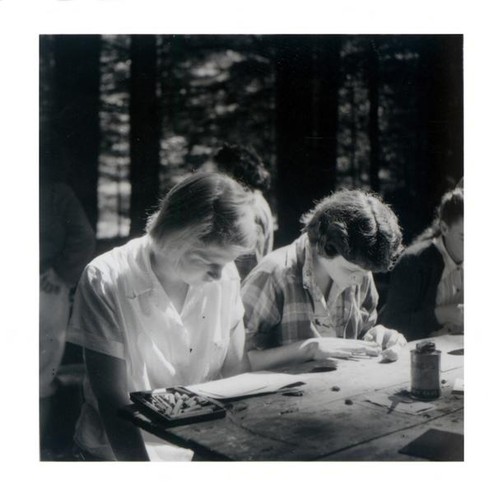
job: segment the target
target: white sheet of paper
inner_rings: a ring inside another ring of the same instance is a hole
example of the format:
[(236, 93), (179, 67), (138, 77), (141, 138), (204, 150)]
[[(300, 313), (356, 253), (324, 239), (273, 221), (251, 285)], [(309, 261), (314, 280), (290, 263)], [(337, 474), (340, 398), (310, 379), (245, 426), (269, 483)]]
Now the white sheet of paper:
[(453, 394), (460, 395), (464, 395), (464, 380), (459, 378), (456, 378), (454, 382), (453, 391), (452, 389)]
[(193, 392), (217, 399), (226, 399), (271, 392), (275, 392), (288, 385), (298, 382), (303, 382), (301, 375), (297, 375), (269, 372), (252, 372), (214, 381), (188, 386), (186, 387)]

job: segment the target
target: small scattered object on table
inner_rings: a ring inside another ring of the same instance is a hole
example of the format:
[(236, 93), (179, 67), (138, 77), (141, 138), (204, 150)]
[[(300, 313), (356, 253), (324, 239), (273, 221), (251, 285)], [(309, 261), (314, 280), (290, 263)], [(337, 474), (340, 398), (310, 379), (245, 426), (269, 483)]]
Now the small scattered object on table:
[(333, 371), (337, 369), (335, 366), (315, 366), (317, 367), (313, 367), (310, 371), (312, 373), (320, 373)]
[(280, 393), (285, 396), (299, 397), (303, 396), (304, 392), (300, 390), (293, 390), (291, 391), (287, 391)]

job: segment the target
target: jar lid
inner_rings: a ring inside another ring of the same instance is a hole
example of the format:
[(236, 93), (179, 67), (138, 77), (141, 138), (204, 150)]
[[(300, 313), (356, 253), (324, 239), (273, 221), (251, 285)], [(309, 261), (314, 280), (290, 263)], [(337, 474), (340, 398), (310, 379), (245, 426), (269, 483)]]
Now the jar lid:
[(416, 344), (416, 351), (422, 353), (428, 353), (433, 352), (436, 350), (436, 346), (434, 342), (428, 340), (424, 340), (419, 342)]

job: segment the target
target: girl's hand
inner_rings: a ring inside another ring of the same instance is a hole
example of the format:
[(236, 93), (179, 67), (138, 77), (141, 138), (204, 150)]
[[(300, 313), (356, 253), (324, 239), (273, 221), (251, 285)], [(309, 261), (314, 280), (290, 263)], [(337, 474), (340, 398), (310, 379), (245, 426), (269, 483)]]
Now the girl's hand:
[(396, 330), (386, 328), (382, 325), (376, 325), (364, 335), (364, 340), (375, 343), (382, 348), (382, 359), (386, 361), (395, 361), (398, 359), (400, 352), (407, 344), (405, 337)]
[(450, 305), (439, 306), (435, 308), (435, 312), (436, 318), (441, 325), (445, 325), (452, 326), (458, 330), (463, 330), (464, 324), (464, 309), (463, 304), (452, 304)]
[(46, 271), (40, 276), (40, 287), (44, 292), (49, 293), (58, 294), (64, 285), (63, 281), (56, 273), (52, 267)]

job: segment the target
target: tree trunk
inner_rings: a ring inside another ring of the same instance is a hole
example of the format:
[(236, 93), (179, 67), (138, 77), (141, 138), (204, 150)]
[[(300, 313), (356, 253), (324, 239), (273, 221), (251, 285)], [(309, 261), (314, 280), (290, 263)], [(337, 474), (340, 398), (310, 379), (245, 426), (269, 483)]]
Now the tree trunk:
[(421, 59), (421, 113), (425, 127), (423, 136), (424, 158), (418, 177), (418, 192), (423, 193), (423, 219), (429, 219), (442, 194), (453, 187), (463, 176), (463, 90), (462, 37), (456, 35), (429, 36), (422, 40)]
[(380, 192), (380, 183), (379, 179), (380, 159), (379, 128), (379, 118), (378, 114), (379, 106), (379, 62), (376, 41), (370, 38), (368, 52), (367, 69), (369, 108), (369, 120), (368, 127), (370, 150), (369, 175), (370, 186), (373, 191)]
[(157, 93), (157, 52), (156, 37), (152, 35), (133, 35), (131, 41), (130, 115), (130, 171), (131, 193), (130, 216), (131, 221), (130, 236), (140, 235), (144, 231), (147, 216), (157, 206), (159, 194), (160, 142), (160, 128)]
[(297, 237), (300, 229), (299, 219), (302, 214), (313, 206), (313, 201), (330, 193), (335, 184), (337, 116), (338, 107), (339, 59), (340, 38), (320, 36), (282, 36), (274, 38), (277, 47), (276, 66), (276, 121), (279, 203), (279, 212), (284, 215), (279, 221), (279, 229), (277, 237), (277, 245), (285, 244)]
[(54, 39), (54, 71), (53, 116), (55, 143), (59, 149), (57, 155), (60, 160), (60, 180), (67, 180), (80, 200), (93, 227), (96, 228), (98, 216), (97, 184), (98, 180), (98, 162), (100, 143), (99, 110), (100, 62), (101, 41), (99, 35), (56, 35)]

